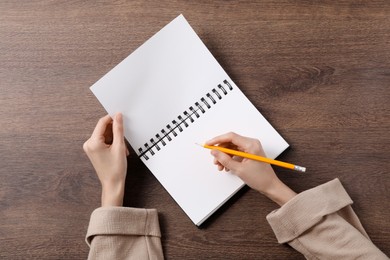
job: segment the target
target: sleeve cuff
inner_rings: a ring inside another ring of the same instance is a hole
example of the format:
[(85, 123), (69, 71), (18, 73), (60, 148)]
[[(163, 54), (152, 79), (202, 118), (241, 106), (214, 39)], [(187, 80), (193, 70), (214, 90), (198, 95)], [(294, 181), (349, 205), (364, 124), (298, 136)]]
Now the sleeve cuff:
[(279, 209), (275, 210), (267, 215), (267, 219), (273, 230), (279, 243), (285, 243), (294, 239), (318, 223), (325, 216), (333, 213), (353, 203), (351, 199), (345, 190), (338, 178), (321, 185), (298, 194)]
[(87, 245), (90, 245), (94, 236), (99, 235), (129, 235), (152, 236), (161, 237), (158, 219), (158, 214), (156, 209), (144, 209), (120, 207), (101, 207), (96, 209), (92, 212), (86, 238)]

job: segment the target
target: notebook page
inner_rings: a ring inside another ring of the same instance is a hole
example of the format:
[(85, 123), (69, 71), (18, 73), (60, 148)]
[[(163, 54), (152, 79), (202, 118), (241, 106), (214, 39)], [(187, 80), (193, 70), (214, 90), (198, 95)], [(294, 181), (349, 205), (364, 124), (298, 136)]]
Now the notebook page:
[(231, 173), (219, 172), (214, 164), (209, 150), (194, 144), (201, 143), (215, 136), (230, 131), (260, 139), (268, 157), (275, 158), (289, 146), (284, 140), (257, 110), (234, 84), (234, 89), (196, 120), (181, 132), (170, 142), (166, 139), (167, 145), (146, 160), (142, 157), (143, 161), (160, 182), (196, 225), (200, 225), (203, 221), (239, 190), (244, 184), (240, 179)]
[(221, 83), (220, 80), (228, 76), (196, 34), (182, 15), (180, 15), (142, 45), (92, 86), (92, 91), (109, 114), (113, 115), (117, 112), (122, 112), (124, 117), (125, 135), (129, 142), (136, 150), (152, 137), (192, 104), (195, 99), (199, 98), (216, 86)]

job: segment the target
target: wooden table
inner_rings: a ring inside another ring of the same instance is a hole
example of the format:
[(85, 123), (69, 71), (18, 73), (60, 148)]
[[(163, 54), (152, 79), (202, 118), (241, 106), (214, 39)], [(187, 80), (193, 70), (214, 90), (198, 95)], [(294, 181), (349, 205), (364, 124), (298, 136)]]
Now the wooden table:
[[(282, 1), (135, 1), (22, 1), (2, 0), (0, 4), (0, 216), (0, 259), (86, 259), (89, 249), (84, 241), (90, 214), (100, 204), (100, 185), (92, 167), (82, 149), (82, 144), (90, 135), (99, 117), (105, 115), (105, 111), (88, 88), (109, 70), (180, 13), (184, 15), (227, 72), (259, 110), (292, 146), (279, 158), (309, 167), (307, 174), (301, 175), (277, 168), (278, 176), (296, 191), (300, 192), (338, 177), (354, 201), (354, 208), (374, 243), (386, 253), (390, 254), (389, 160), (390, 134), (390, 1)], [(264, 216), (278, 207), (257, 192), (245, 188), (219, 211), (200, 229), (195, 227), (134, 153), (130, 157), (125, 206), (159, 208), (163, 248), (167, 259), (304, 259), (301, 255), (288, 246), (278, 244)]]

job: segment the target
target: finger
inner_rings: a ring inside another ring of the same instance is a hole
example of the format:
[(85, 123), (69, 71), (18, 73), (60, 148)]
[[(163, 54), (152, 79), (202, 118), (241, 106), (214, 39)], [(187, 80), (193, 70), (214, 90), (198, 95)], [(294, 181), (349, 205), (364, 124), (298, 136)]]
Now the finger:
[[(215, 157), (213, 163), (218, 166), (218, 170), (221, 171), (225, 169), (225, 171), (229, 171), (229, 169), (225, 168)], [(229, 155), (232, 159), (238, 162), (241, 162), (242, 160), (242, 158), (241, 157), (233, 156), (233, 157), (230, 155)]]
[(229, 132), (229, 133), (224, 134), (213, 138), (205, 143), (208, 145), (214, 145), (224, 143), (231, 143), (239, 148), (243, 150), (246, 150), (250, 145), (253, 139), (239, 135), (233, 132)]
[(238, 169), (240, 165), (240, 163), (236, 161), (235, 161), (228, 155), (220, 151), (216, 150), (212, 150), (211, 153), (225, 169), (230, 169), (234, 171)]
[(224, 168), (225, 167), (214, 158), (214, 163), (217, 167), (218, 171), (222, 171)]
[(124, 133), (123, 122), (123, 118), (121, 113), (117, 113), (114, 118), (113, 125), (113, 144), (124, 144)]
[(211, 145), (216, 145), (218, 144), (222, 146), (227, 146), (225, 145), (227, 142), (228, 146), (232, 147), (236, 146), (235, 147), (230, 149), (237, 149), (246, 152), (258, 152), (259, 148), (259, 146), (261, 146), (260, 142), (256, 139), (251, 138), (247, 137), (231, 132), (216, 137), (206, 142), (206, 144)]
[(214, 165), (216, 165), (219, 171), (223, 170), (224, 169), (223, 164), (222, 166), (216, 158), (215, 157), (213, 161)]
[(108, 125), (107, 123), (106, 129), (104, 133), (105, 144), (111, 145), (113, 141), (113, 128), (112, 130), (113, 126), (111, 121)]
[(230, 132), (215, 137), (211, 139), (206, 142), (207, 145), (212, 145), (224, 143), (230, 143), (232, 140), (233, 135), (236, 133)]
[(95, 138), (104, 138), (104, 135), (108, 124), (110, 124), (112, 120), (110, 116), (109, 115), (103, 116), (105, 117), (100, 118), (92, 134), (92, 137)]

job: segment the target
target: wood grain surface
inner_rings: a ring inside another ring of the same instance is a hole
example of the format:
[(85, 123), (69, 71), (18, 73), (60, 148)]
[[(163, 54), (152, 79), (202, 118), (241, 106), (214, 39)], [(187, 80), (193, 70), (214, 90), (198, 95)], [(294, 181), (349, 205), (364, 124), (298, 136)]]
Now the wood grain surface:
[[(82, 144), (90, 136), (97, 120), (106, 113), (89, 89), (92, 84), (180, 13), (184, 15), (225, 70), (259, 110), (292, 146), (279, 159), (307, 166), (308, 172), (303, 176), (287, 170), (276, 168), (278, 176), (298, 193), (338, 177), (354, 201), (353, 206), (372, 240), (386, 254), (390, 255), (390, 177), (389, 151), (390, 140), (390, 1), (179, 1), (54, 1), (34, 0), (26, 1), (0, 0), (0, 259), (86, 259), (89, 250), (84, 240), (91, 212), (100, 204), (100, 185), (91, 164), (82, 150)], [(158, 208), (164, 253), (167, 259), (304, 259), (301, 255), (288, 246), (278, 244), (264, 217), (278, 206), (246, 187), (208, 220), (203, 227), (197, 229), (133, 152), (128, 159), (129, 166), (125, 206)]]

